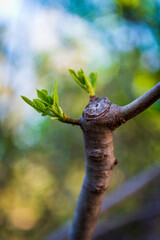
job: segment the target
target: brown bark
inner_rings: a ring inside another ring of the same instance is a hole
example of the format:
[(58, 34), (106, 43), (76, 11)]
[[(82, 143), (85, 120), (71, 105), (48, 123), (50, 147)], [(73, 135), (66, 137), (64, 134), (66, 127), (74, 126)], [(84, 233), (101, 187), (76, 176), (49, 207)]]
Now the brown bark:
[(156, 101), (160, 98), (160, 82), (154, 86), (154, 87), (144, 94), (129, 104), (122, 107), (120, 107), (120, 111), (119, 115), (121, 119), (125, 122), (130, 119), (136, 116), (145, 110), (149, 107)]
[(84, 140), (84, 144), (86, 164), (86, 171), (82, 188), (79, 198), (78, 203), (69, 237), (69, 240), (90, 240), (93, 234), (97, 220), (99, 215), (100, 209), (105, 193), (106, 189), (108, 188), (113, 168), (118, 163), (114, 156), (113, 147), (113, 131), (122, 124), (123, 124), (128, 120), (134, 117), (143, 111), (159, 99), (160, 95), (160, 81), (158, 84), (146, 93), (131, 103), (123, 107), (120, 107), (116, 105), (111, 103), (107, 98), (96, 98), (95, 96), (91, 98), (89, 103), (85, 109), (80, 120), (76, 125), (80, 125), (83, 132)]
[(117, 116), (119, 107), (113, 104), (106, 98), (97, 98), (90, 101), (83, 113), (80, 123), (83, 132), (84, 140), (84, 144), (86, 164), (86, 172), (76, 211), (76, 213), (73, 221), (73, 225), (70, 234), (70, 240), (86, 240), (91, 239), (98, 217), (100, 210), (101, 205), (105, 194), (106, 189), (108, 188), (113, 168), (117, 162), (114, 156), (113, 147), (113, 137), (112, 132), (116, 125), (117, 127)]
[(73, 126), (76, 125), (80, 125), (80, 119), (73, 119), (68, 117), (63, 121), (61, 121), (65, 123), (72, 124)]

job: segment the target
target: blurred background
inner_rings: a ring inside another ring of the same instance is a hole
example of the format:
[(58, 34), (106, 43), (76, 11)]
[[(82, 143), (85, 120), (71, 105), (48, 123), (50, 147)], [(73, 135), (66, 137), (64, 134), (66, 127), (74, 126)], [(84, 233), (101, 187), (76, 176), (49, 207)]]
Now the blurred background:
[[(60, 105), (67, 114), (74, 118), (79, 118), (88, 102), (88, 96), (72, 79), (68, 72), (68, 67), (77, 70), (82, 67), (87, 74), (94, 72), (98, 72), (98, 82), (96, 96), (108, 96), (110, 101), (119, 105), (125, 105), (147, 91), (159, 81), (160, 77), (160, 0), (154, 0), (80, 0), (58, 0), (0, 0), (0, 240), (37, 240), (44, 239), (47, 235), (72, 218), (84, 175), (84, 155), (82, 134), (80, 128), (53, 121), (48, 117), (42, 117), (21, 99), (19, 95), (24, 95), (31, 99), (36, 97), (36, 89), (48, 89), (51, 93), (54, 82), (54, 77), (58, 76), (58, 89)], [(160, 162), (160, 101), (158, 101), (146, 111), (119, 128), (114, 134), (115, 154), (120, 163), (115, 169), (112, 178), (109, 194), (130, 178), (145, 169), (154, 165), (158, 166)], [(123, 216), (143, 207), (147, 200), (153, 208), (155, 201), (151, 200), (152, 196), (160, 196), (159, 187), (149, 187), (145, 190), (123, 202), (110, 211), (106, 217), (115, 216)], [(134, 233), (142, 239), (142, 233), (140, 227), (132, 226), (127, 230), (133, 237)], [(151, 233), (152, 240), (160, 239), (160, 234), (157, 222), (153, 222), (155, 239)], [(132, 239), (129, 234), (126, 239)]]

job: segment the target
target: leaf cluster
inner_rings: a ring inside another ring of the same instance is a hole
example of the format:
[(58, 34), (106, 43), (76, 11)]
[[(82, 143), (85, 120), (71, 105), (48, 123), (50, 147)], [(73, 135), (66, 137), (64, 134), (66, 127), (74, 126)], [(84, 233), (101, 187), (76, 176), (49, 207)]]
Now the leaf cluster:
[[(24, 96), (21, 96), (24, 101), (32, 107), (43, 116), (47, 116), (47, 115), (51, 116), (51, 119), (55, 120), (59, 120), (65, 122), (67, 118), (68, 119), (74, 124), (75, 124), (75, 122), (65, 114), (63, 112), (58, 102), (57, 85), (57, 78), (55, 78), (55, 83), (53, 91), (51, 95), (49, 95), (47, 90), (44, 89), (40, 90), (37, 89), (37, 96), (38, 98), (31, 100)], [(69, 71), (74, 80), (91, 96), (94, 96), (97, 82), (97, 73), (90, 73), (89, 77), (85, 74), (83, 70), (81, 69), (76, 73), (73, 69), (69, 69)]]
[(55, 78), (55, 83), (53, 91), (51, 95), (49, 95), (47, 90), (44, 89), (40, 90), (37, 89), (37, 96), (38, 98), (31, 100), (24, 96), (21, 96), (24, 101), (32, 107), (43, 116), (47, 116), (48, 115), (52, 117), (51, 119), (55, 120), (57, 119), (63, 121), (65, 120), (65, 116), (66, 116), (59, 105), (58, 101), (57, 86), (57, 78)]
[(73, 69), (69, 69), (69, 71), (74, 80), (87, 92), (88, 92), (90, 96), (94, 96), (95, 95), (95, 91), (97, 82), (97, 73), (90, 73), (89, 77), (84, 73), (83, 69), (81, 69), (76, 73)]

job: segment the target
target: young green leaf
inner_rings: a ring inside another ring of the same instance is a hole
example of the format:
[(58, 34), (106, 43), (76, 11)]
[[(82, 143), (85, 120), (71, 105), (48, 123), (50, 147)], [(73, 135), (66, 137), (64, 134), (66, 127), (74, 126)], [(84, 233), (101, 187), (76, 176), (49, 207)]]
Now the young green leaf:
[(36, 107), (35, 103), (26, 97), (25, 96), (21, 96), (22, 99), (28, 104), (34, 108)]
[(79, 79), (84, 86), (85, 84), (85, 80), (83, 76), (83, 72), (82, 68), (79, 72), (78, 70), (77, 73)]
[(42, 90), (38, 90), (37, 88), (37, 94), (38, 98), (39, 98), (47, 103), (51, 105), (53, 104), (53, 100), (51, 96), (48, 95), (48, 91), (43, 89)]
[(43, 92), (47, 95), (48, 95), (48, 91), (45, 89), (40, 90)]
[(38, 113), (42, 113), (42, 111), (41, 111), (36, 108), (34, 108)]
[(56, 108), (58, 105), (58, 100), (57, 87), (57, 77), (55, 77), (55, 83), (53, 92), (52, 97), (53, 95), (53, 104)]
[(45, 101), (41, 99), (35, 99), (37, 100), (45, 105), (45, 107), (49, 106), (50, 107), (53, 105), (51, 104), (50, 103)]
[(43, 99), (41, 100), (47, 101), (47, 96), (46, 92), (45, 92), (41, 90), (38, 90), (37, 88), (37, 94), (38, 98)]
[(33, 99), (34, 104), (35, 102), (35, 107), (39, 110), (43, 112), (45, 112), (47, 108), (45, 106), (39, 99)]
[(69, 69), (69, 71), (74, 80), (83, 88), (86, 90), (85, 85), (84, 85), (76, 74), (76, 73), (73, 69)]
[[(62, 109), (59, 105), (58, 103), (57, 84), (57, 78), (55, 78), (55, 83), (53, 92), (50, 97), (47, 90), (44, 89), (40, 90), (37, 89), (37, 94), (38, 98), (37, 99), (33, 99), (33, 101), (24, 96), (21, 96), (24, 101), (34, 108), (37, 112), (41, 113), (41, 116), (47, 116), (47, 115), (51, 116), (53, 120), (57, 120), (64, 121), (69, 117), (65, 114), (64, 114)], [(78, 81), (81, 86), (87, 91), (88, 91), (87, 86), (86, 88), (85, 80), (83, 75), (83, 71), (82, 68), (79, 72), (78, 70), (78, 77), (73, 69), (69, 71), (72, 72), (72, 75), (76, 76), (77, 79), (79, 79)]]
[(93, 96), (95, 94), (91, 83), (90, 80), (84, 72), (83, 70), (83, 75), (85, 82), (87, 88), (90, 94), (90, 96)]
[(47, 114), (42, 113), (41, 116), (47, 116)]
[(90, 76), (89, 76), (93, 87), (94, 89), (95, 90), (97, 82), (97, 73), (92, 73), (94, 72), (90, 73)]
[(69, 71), (71, 75), (74, 79), (84, 90), (88, 92), (90, 96), (94, 96), (95, 95), (95, 91), (97, 80), (97, 73), (91, 73), (89, 77), (84, 73), (83, 69), (79, 69), (81, 70), (77, 71), (77, 75), (76, 73), (73, 69), (69, 69)]
[(51, 106), (53, 103), (53, 98), (51, 96), (47, 95), (47, 101)]

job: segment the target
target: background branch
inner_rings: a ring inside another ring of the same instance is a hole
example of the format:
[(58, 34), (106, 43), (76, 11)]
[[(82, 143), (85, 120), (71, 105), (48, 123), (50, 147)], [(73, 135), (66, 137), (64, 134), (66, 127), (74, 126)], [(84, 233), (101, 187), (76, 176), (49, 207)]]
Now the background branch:
[[(154, 165), (143, 171), (134, 176), (128, 180), (117, 189), (108, 195), (104, 200), (101, 210), (101, 215), (105, 214), (108, 210), (114, 207), (122, 201), (139, 191), (160, 176), (160, 166)], [(46, 238), (45, 240), (62, 240), (67, 239), (67, 237), (69, 232), (69, 228), (71, 224), (71, 221), (68, 221), (66, 224), (61, 227), (57, 229)], [(95, 231), (95, 237), (99, 235), (100, 233), (101, 225), (100, 223)]]
[[(95, 233), (93, 240), (106, 239), (107, 236), (108, 238), (109, 239), (113, 239), (108, 236), (107, 235), (112, 231), (118, 231), (119, 229), (119, 235), (120, 233), (120, 228), (121, 228), (125, 227), (134, 223), (146, 222), (150, 220), (152, 220), (160, 216), (160, 207), (157, 203), (157, 206), (154, 202), (150, 202), (150, 206), (149, 206), (146, 204), (142, 209), (138, 209), (136, 212), (129, 214), (124, 215), (126, 216), (117, 217), (117, 216), (112, 219), (106, 219), (103, 223), (99, 224), (95, 232)], [(116, 239), (118, 238), (113, 238)]]

